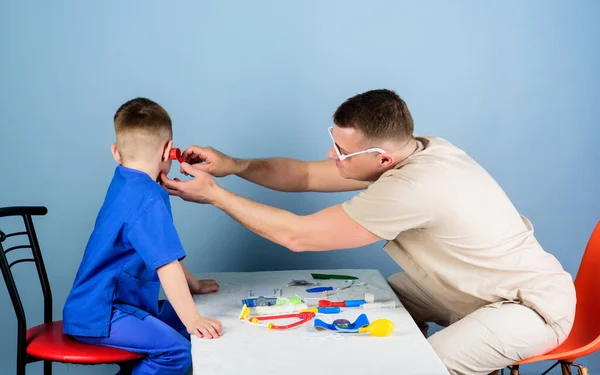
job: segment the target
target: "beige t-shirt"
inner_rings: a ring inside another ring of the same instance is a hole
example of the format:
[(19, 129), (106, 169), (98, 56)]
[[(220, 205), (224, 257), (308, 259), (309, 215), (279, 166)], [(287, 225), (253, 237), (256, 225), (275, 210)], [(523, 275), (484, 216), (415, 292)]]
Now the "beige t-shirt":
[(507, 301), (521, 303), (535, 310), (549, 323), (565, 318), (573, 319), (576, 299), (572, 277), (562, 267), (555, 257), (544, 251), (534, 236), (531, 223), (517, 211), (502, 189), (490, 175), (464, 152), (447, 141), (437, 137), (418, 137), (424, 146), (395, 168), (386, 172), (364, 191), (342, 205), (346, 213), (355, 221), (379, 237), (389, 240), (383, 248), (415, 281), (427, 290), (454, 314), (455, 321), (485, 305)]

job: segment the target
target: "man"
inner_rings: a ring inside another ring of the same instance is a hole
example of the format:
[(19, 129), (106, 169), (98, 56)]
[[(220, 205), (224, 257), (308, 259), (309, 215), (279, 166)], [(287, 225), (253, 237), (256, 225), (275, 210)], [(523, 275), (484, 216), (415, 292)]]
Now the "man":
[[(308, 162), (282, 158), (245, 160), (235, 159), (210, 148), (192, 147), (185, 151), (181, 170), (196, 177), (186, 182), (161, 177), (169, 193), (189, 201), (212, 204), (225, 212), (252, 231), (293, 251), (323, 251), (358, 247), (386, 239), (385, 250), (405, 271), (390, 277), (389, 282), (413, 318), (427, 336), (427, 322), (435, 322), (447, 327), (427, 339), (452, 374), (487, 374), (522, 359), (551, 350), (565, 340), (573, 324), (576, 299), (572, 278), (552, 255), (545, 252), (535, 238), (530, 222), (519, 214), (493, 178), (464, 152), (439, 137), (413, 137), (413, 119), (404, 101), (391, 90), (373, 90), (351, 97), (336, 110), (329, 132), (334, 144), (328, 151), (328, 161)], [(213, 178), (231, 174), (278, 191), (345, 191), (365, 189), (349, 201), (306, 216), (300, 216), (241, 197), (220, 187)]]

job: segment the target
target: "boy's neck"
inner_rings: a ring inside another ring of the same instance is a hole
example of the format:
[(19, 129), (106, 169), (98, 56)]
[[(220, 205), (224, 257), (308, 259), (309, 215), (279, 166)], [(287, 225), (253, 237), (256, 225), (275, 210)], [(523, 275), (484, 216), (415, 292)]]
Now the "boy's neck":
[(152, 180), (157, 181), (160, 173), (160, 167), (156, 165), (153, 165), (136, 162), (131, 162), (127, 163), (122, 163), (121, 165), (125, 167), (143, 172), (149, 175), (152, 179)]

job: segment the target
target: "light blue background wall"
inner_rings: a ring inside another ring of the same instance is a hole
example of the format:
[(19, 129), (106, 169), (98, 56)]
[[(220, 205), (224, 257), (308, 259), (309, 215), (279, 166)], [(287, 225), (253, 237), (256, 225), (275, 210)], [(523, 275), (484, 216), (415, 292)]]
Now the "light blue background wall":
[[(54, 295), (54, 317), (58, 318), (115, 166), (108, 148), (113, 139), (112, 116), (121, 103), (136, 96), (146, 96), (161, 103), (173, 115), (176, 146), (210, 145), (239, 157), (287, 156), (311, 160), (324, 158), (331, 141), (326, 132), (335, 108), (348, 97), (365, 90), (384, 87), (396, 90), (408, 103), (416, 122), (416, 133), (442, 135), (467, 151), (497, 178), (519, 210), (533, 221), (539, 241), (575, 275), (587, 238), (600, 216), (598, 167), (600, 102), (600, 2), (594, 1), (470, 1), (452, 2), (336, 1), (113, 2), (3, 1), (0, 6), (0, 205), (47, 205), (50, 214), (36, 221)], [(297, 255), (255, 236), (212, 207), (187, 204), (173, 198), (174, 217), (188, 254), (187, 263), (193, 271), (242, 271), (293, 268), (361, 267), (378, 268), (386, 275), (398, 270), (377, 244), (351, 251)], [(348, 199), (352, 194), (278, 194), (232, 177), (220, 181), (228, 188), (256, 200), (305, 214)], [(16, 323), (7, 292), (0, 287), (0, 374), (14, 373)], [(41, 306), (34, 272), (24, 265), (17, 268), (26, 306), (35, 311), (30, 317), (30, 324), (41, 322)], [(55, 364), (55, 374), (114, 374), (115, 367), (80, 368)], [(599, 357), (583, 359), (592, 370), (600, 370)]]

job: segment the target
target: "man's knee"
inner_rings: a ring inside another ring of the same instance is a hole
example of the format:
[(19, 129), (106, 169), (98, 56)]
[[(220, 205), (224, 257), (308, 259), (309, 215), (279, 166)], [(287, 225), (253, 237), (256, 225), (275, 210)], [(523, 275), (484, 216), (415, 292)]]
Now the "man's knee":
[[(399, 272), (390, 276), (387, 280), (388, 283), (401, 302), (405, 308), (410, 305), (414, 304), (415, 300), (418, 298), (415, 290), (415, 286), (414, 282), (407, 274), (403, 272)], [(411, 306), (407, 307), (411, 309)]]
[(468, 316), (436, 333), (428, 338), (428, 342), (446, 367), (451, 375), (463, 375), (467, 374), (478, 375), (488, 374), (497, 369), (502, 368), (506, 365), (510, 364), (501, 352), (502, 348), (498, 346), (498, 340), (484, 324), (470, 316)]
[(508, 303), (494, 306), (480, 308), (466, 317), (431, 336), (428, 341), (433, 349), (452, 375), (463, 374), (483, 375), (505, 367), (517, 361), (552, 349), (557, 340), (555, 331), (536, 313), (527, 307), (517, 304)]
[(391, 276), (386, 280), (399, 299), (403, 306), (409, 313), (426, 338), (428, 335), (428, 326), (427, 322), (434, 322), (440, 325), (445, 326), (449, 324), (449, 312), (440, 303), (436, 301), (419, 286), (409, 275), (404, 272), (399, 272)]
[[(462, 350), (460, 340), (450, 341), (445, 338), (441, 339), (441, 335), (433, 334), (428, 341), (448, 371), (450, 375), (492, 375), (497, 370), (505, 367), (503, 364), (497, 365), (486, 363), (486, 358), (490, 354), (478, 353)], [(505, 363), (506, 366), (511, 363)]]
[(387, 280), (388, 283), (396, 293), (397, 294), (402, 292), (407, 281), (408, 277), (405, 272), (398, 272), (388, 277)]
[(461, 363), (462, 357), (457, 351), (460, 344), (457, 345), (441, 338), (442, 335), (435, 334), (427, 339), (431, 346), (451, 375), (462, 375), (467, 373), (464, 372), (465, 364)]

